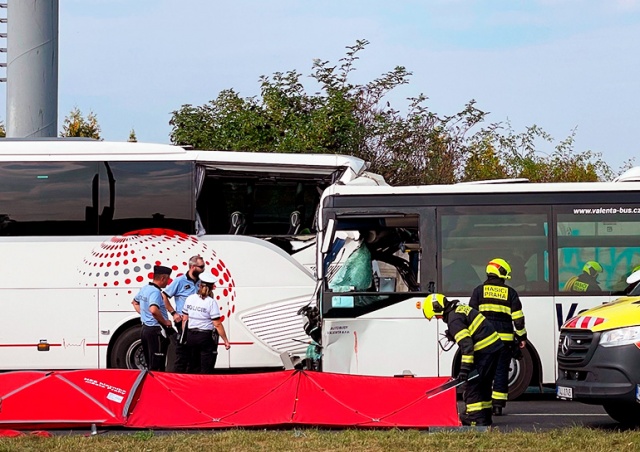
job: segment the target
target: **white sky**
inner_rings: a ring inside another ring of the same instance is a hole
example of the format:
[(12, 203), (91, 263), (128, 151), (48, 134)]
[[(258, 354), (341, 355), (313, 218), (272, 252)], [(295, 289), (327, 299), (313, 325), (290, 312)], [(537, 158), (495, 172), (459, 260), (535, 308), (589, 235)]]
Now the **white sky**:
[[(258, 77), (294, 69), (308, 76), (314, 57), (335, 62), (345, 55), (345, 47), (362, 38), (372, 42), (362, 54), (353, 82), (365, 83), (401, 64), (414, 73), (409, 84), (396, 91), (389, 100), (400, 109), (406, 97), (423, 93), (429, 97), (428, 108), (441, 115), (459, 112), (469, 100), (476, 99), (478, 108), (490, 112), (488, 123), (510, 120), (517, 133), (536, 123), (559, 141), (577, 127), (576, 150), (602, 152), (604, 160), (616, 169), (626, 160), (638, 154), (637, 132), (640, 115), (640, 0), (315, 0), (60, 0), (59, 97), (59, 124), (74, 106), (97, 114), (105, 140), (126, 140), (132, 127), (140, 141), (169, 143), (171, 112), (186, 103), (200, 105), (215, 98), (222, 89), (233, 88), (245, 98), (259, 93)], [(5, 104), (3, 89), (0, 101)]]

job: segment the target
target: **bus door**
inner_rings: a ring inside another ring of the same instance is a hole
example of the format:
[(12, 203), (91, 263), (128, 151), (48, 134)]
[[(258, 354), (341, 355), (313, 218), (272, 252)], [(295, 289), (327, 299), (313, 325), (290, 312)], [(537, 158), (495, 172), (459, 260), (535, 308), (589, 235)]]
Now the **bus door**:
[(324, 235), (320, 248), (318, 265), (322, 268), (320, 303), (322, 321), (323, 371), (364, 375), (398, 375), (408, 370), (415, 375), (437, 375), (438, 363), (437, 322), (428, 323), (422, 314), (421, 303), (428, 292), (435, 290), (436, 273), (435, 210), (423, 208), (368, 208), (359, 211), (340, 209), (324, 209)]

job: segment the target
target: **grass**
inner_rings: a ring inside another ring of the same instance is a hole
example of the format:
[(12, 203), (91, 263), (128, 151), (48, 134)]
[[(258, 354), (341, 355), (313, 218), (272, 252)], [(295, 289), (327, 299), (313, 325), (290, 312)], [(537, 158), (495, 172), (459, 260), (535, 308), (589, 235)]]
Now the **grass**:
[(0, 451), (129, 451), (248, 451), (365, 451), (369, 452), (386, 451), (466, 451), (471, 452), (479, 450), (496, 451), (563, 451), (631, 451), (640, 450), (640, 430), (610, 431), (575, 427), (541, 432), (502, 432), (495, 430), (482, 432), (468, 431), (440, 431), (433, 433), (410, 430), (349, 430), (333, 431), (309, 429), (297, 429), (282, 431), (233, 430), (184, 433), (174, 433), (143, 431), (120, 434), (107, 433), (94, 436), (69, 435), (56, 435), (51, 438), (28, 436), (13, 438), (0, 438)]

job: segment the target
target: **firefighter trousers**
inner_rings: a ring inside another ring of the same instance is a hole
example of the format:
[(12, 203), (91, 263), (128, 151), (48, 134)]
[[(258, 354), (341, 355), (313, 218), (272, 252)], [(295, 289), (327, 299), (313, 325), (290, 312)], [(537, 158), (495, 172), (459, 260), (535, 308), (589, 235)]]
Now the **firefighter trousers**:
[(495, 375), (493, 383), (492, 402), (493, 400), (493, 406), (505, 407), (508, 399), (508, 383), (509, 371), (512, 358), (511, 344), (504, 343), (504, 346), (499, 353)]
[(478, 372), (478, 377), (470, 380), (466, 384), (463, 394), (463, 399), (466, 406), (465, 412), (461, 417), (462, 425), (490, 426), (492, 423), (492, 387), (498, 361), (501, 350), (494, 353), (475, 353), (474, 356), (475, 367)]

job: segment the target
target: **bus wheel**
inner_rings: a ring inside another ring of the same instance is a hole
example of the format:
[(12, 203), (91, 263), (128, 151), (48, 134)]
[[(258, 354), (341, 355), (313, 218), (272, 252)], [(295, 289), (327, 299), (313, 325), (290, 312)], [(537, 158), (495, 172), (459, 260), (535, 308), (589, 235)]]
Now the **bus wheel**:
[(603, 407), (609, 416), (618, 422), (627, 426), (636, 426), (640, 425), (640, 408), (638, 405), (634, 404), (615, 402), (609, 402), (603, 405)]
[(140, 337), (141, 326), (137, 326), (128, 329), (121, 334), (117, 339), (112, 349), (110, 358), (111, 366), (115, 368), (128, 369), (146, 369), (146, 363), (143, 352)]
[(522, 349), (522, 359), (518, 360), (512, 359), (510, 366), (509, 377), (509, 401), (517, 398), (524, 393), (529, 386), (533, 375), (533, 361), (529, 349), (526, 347)]

